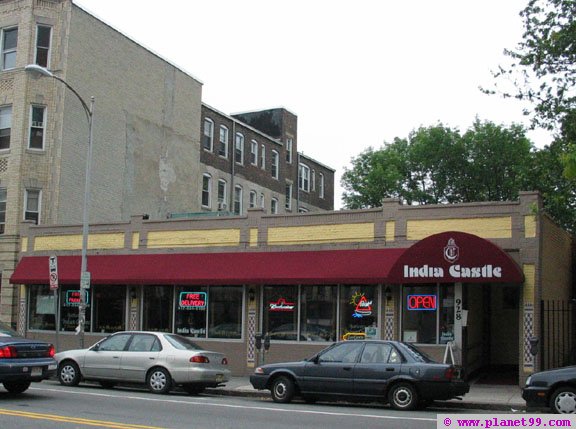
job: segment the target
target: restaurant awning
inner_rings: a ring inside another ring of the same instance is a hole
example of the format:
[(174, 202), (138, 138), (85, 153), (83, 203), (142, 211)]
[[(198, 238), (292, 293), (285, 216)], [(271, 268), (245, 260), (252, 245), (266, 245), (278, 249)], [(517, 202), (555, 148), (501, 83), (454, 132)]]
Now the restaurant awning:
[[(405, 250), (397, 248), (380, 249), (330, 250), (319, 251), (202, 253), (117, 255), (98, 255), (88, 256), (88, 270), (91, 274), (91, 284), (168, 285), (174, 284), (189, 285), (279, 284), (318, 284), (353, 283), (364, 284), (385, 282), (392, 267)], [(23, 256), (9, 281), (14, 284), (49, 284), (49, 256)], [(81, 261), (80, 256), (58, 256), (58, 276), (60, 284), (79, 284)]]

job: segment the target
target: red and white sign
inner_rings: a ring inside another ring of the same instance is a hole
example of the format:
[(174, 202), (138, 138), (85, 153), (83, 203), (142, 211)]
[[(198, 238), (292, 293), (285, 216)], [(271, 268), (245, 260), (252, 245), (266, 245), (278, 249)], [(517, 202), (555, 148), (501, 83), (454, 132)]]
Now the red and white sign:
[(58, 273), (57, 260), (57, 256), (50, 256), (49, 259), (49, 279), (50, 289), (53, 290), (57, 290), (59, 286), (58, 283)]

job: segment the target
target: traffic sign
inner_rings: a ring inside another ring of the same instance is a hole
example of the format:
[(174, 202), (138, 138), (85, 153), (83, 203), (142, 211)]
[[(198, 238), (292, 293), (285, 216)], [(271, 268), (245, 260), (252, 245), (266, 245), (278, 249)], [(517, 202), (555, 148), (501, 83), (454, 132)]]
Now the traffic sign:
[(91, 277), (90, 272), (86, 272), (88, 271), (81, 273), (81, 281), (80, 285), (81, 289), (89, 289), (90, 287)]
[(59, 286), (58, 283), (58, 273), (57, 260), (57, 256), (50, 256), (49, 259), (49, 277), (50, 289), (53, 290), (57, 290)]

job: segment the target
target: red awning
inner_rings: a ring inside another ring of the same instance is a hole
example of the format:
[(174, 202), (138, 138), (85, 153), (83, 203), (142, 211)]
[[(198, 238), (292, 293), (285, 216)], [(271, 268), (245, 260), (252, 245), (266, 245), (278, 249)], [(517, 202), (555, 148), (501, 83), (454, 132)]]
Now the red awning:
[[(159, 254), (119, 255), (96, 255), (88, 257), (88, 270), (91, 274), (91, 284), (150, 284), (157, 285), (184, 284), (195, 285), (270, 284), (316, 284), (355, 283), (364, 284), (385, 282), (392, 267), (406, 249), (389, 248), (383, 249), (332, 250), (318, 251), (221, 253)], [(9, 281), (14, 284), (49, 284), (49, 269), (48, 256), (24, 256), (18, 264)], [(79, 284), (81, 261), (80, 256), (58, 256), (58, 276), (60, 284)]]

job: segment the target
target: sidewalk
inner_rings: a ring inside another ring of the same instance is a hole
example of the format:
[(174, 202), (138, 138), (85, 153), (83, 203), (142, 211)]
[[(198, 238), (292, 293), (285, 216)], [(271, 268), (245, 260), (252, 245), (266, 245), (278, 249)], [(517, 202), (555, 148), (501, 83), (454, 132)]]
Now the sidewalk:
[[(436, 402), (437, 406), (452, 408), (493, 410), (506, 411), (517, 411), (526, 409), (525, 402), (521, 396), (521, 388), (515, 385), (492, 385), (471, 383), (470, 392), (460, 400), (440, 401)], [(208, 393), (235, 396), (246, 396), (264, 398), (270, 398), (270, 392), (267, 390), (258, 391), (253, 388), (249, 381), (249, 377), (232, 377), (226, 386), (213, 389), (207, 389)]]

